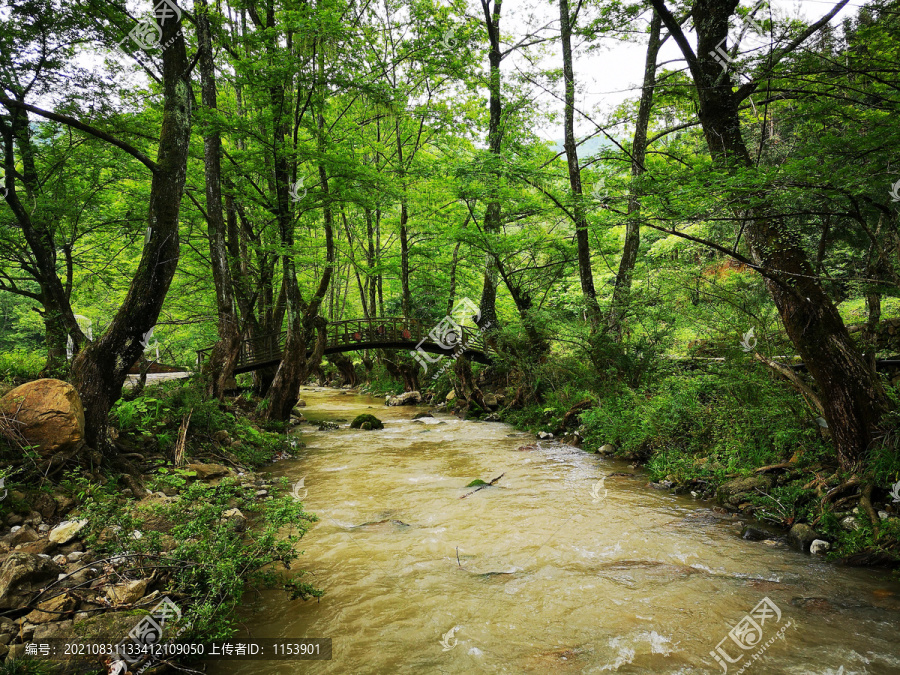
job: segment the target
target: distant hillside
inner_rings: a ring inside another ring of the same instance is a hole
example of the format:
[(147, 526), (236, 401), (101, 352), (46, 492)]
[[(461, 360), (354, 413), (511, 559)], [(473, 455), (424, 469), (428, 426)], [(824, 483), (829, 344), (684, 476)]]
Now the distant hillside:
[[(579, 158), (583, 158), (590, 157), (598, 153), (602, 150), (610, 149), (615, 147), (613, 143), (604, 136), (595, 136), (584, 143), (578, 146), (578, 152)], [(554, 146), (556, 152), (563, 152), (564, 148), (564, 140), (557, 140), (549, 142)]]

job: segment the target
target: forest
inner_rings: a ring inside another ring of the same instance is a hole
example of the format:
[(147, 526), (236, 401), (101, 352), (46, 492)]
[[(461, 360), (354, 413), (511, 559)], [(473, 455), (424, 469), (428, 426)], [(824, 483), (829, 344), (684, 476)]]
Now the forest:
[[(900, 6), (888, 0), (742, 4), (737, 0), (520, 0), (0, 0), (0, 628), (0, 674), (56, 672), (28, 647), (39, 638), (120, 640), (144, 612), (175, 602), (181, 640), (228, 640), (238, 635), (250, 591), (285, 594), (313, 636), (331, 591), (321, 548), (341, 493), (304, 495), (323, 447), (338, 457), (373, 451), (354, 481), (379, 483), (397, 449), (390, 433), (453, 433), (420, 455), (454, 461), (475, 488), (458, 507), (517, 491), (524, 466), (495, 459), (476, 476), (460, 442), (513, 443), (529, 453), (577, 451), (570, 462), (607, 471), (582, 497), (608, 505), (624, 480), (620, 513), (640, 511), (633, 494), (707, 511), (732, 530), (727, 547), (770, 547), (771, 561), (788, 556), (798, 573), (880, 586), (873, 604), (900, 622), (900, 225), (900, 77)], [(456, 621), (435, 629), (434, 648), (472, 640), (467, 658), (499, 658), (497, 664), (445, 663), (454, 672), (494, 672), (514, 658), (513, 672), (556, 672), (566, 651), (497, 657)], [(712, 642), (675, 668), (654, 645), (628, 672), (716, 672), (738, 662)], [(338, 631), (319, 672), (388, 672), (419, 648), (403, 642), (394, 660), (376, 666), (339, 644)], [(108, 657), (94, 672), (192, 671), (194, 660)], [(897, 645), (872, 648), (860, 672), (898, 672)], [(358, 514), (364, 534), (408, 525), (386, 508)], [(581, 643), (570, 648), (584, 673), (615, 659)], [(787, 667), (768, 654), (758, 672), (807, 672), (811, 650)], [(234, 661), (218, 672), (300, 672)], [(729, 626), (770, 590), (732, 608)], [(444, 554), (459, 571), (467, 559), (448, 542)], [(417, 662), (422, 672), (443, 672), (437, 661)]]

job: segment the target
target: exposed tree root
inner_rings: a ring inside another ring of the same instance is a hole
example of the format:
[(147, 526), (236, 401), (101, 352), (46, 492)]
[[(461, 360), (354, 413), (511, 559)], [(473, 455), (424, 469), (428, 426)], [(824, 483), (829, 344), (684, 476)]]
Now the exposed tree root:
[(870, 483), (864, 487), (860, 501), (860, 505), (866, 512), (872, 524), (873, 529), (876, 542), (880, 535), (880, 520), (872, 505), (871, 500), (873, 485)]
[(860, 483), (858, 476), (852, 476), (849, 480), (833, 488), (827, 492), (821, 503), (822, 506), (832, 501), (840, 494), (851, 488), (859, 487)]

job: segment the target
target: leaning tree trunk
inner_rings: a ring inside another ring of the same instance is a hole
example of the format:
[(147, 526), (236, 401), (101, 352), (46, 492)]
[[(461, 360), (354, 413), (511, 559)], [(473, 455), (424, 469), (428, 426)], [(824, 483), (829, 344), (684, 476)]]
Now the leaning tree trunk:
[(144, 249), (139, 266), (125, 299), (105, 334), (88, 345), (72, 363), (72, 379), (84, 405), (86, 426), (85, 439), (88, 445), (100, 450), (105, 444), (108, 414), (111, 407), (119, 398), (128, 372), (144, 351), (142, 340), (156, 323), (178, 264), (179, 254), (179, 211), (184, 188), (191, 127), (193, 100), (185, 43), (179, 24), (169, 21), (163, 28), (163, 43), (169, 43), (162, 56), (163, 68), (162, 76), (164, 103), (156, 170), (152, 179), (148, 220), (151, 236)]
[(18, 146), (22, 161), (22, 181), (28, 194), (35, 196), (41, 189), (41, 182), (38, 174), (35, 150), (27, 111), (19, 106), (24, 104), (24, 96), (19, 95), (14, 103), (11, 99), (6, 105), (9, 112), (9, 123), (0, 116), (0, 134), (3, 138), (4, 160), (7, 193), (6, 200), (22, 230), (30, 255), (30, 264), (40, 288), (40, 299), (46, 331), (47, 359), (43, 371), (48, 374), (65, 370), (67, 340), (71, 335), (76, 353), (85, 344), (86, 339), (77, 322), (70, 304), (68, 290), (58, 278), (56, 260), (56, 243), (53, 229), (40, 211), (34, 213), (25, 208), (15, 187), (15, 160), (14, 145)]
[[(748, 213), (747, 239), (752, 258), (766, 276), (766, 286), (777, 308), (786, 332), (818, 386), (841, 466), (846, 470), (855, 469), (877, 436), (880, 419), (887, 406), (886, 397), (877, 375), (851, 338), (835, 306), (822, 287), (805, 251), (784, 220), (771, 214), (777, 210), (765, 193), (756, 194), (757, 205), (750, 206), (740, 195), (734, 201)], [(698, 55), (694, 54), (692, 48), (663, 0), (651, 0), (688, 62), (698, 94), (699, 117), (711, 155), (724, 172), (753, 169), (754, 165), (741, 134), (739, 110), (740, 96), (733, 91), (730, 73), (721, 71), (719, 64), (710, 57), (727, 34), (729, 20), (738, 0), (697, 0), (693, 7), (694, 25), (698, 35)]]

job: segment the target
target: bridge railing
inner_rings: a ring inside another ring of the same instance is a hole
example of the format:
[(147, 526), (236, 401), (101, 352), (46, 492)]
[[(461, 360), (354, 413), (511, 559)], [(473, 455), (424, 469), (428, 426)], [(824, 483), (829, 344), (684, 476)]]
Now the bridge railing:
[[(417, 346), (423, 339), (426, 343), (447, 346), (451, 349), (459, 344), (460, 336), (456, 335), (457, 327), (452, 324), (425, 325), (420, 319), (390, 318), (374, 318), (370, 319), (353, 319), (329, 323), (326, 329), (326, 348), (332, 348), (364, 343), (376, 345), (380, 344), (413, 343)], [(287, 335), (286, 331), (243, 340), (235, 369), (244, 369), (254, 365), (275, 362), (281, 359)], [(467, 349), (486, 350), (482, 332), (477, 328), (462, 326), (462, 342)], [(213, 347), (198, 350), (198, 370), (211, 354)]]
[[(279, 360), (282, 355), (287, 334), (285, 330), (278, 333), (264, 335), (246, 339), (242, 341), (239, 354), (235, 365), (236, 369), (247, 365)], [(198, 369), (202, 366), (203, 362), (210, 357), (213, 347), (198, 350)]]

